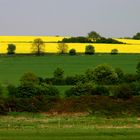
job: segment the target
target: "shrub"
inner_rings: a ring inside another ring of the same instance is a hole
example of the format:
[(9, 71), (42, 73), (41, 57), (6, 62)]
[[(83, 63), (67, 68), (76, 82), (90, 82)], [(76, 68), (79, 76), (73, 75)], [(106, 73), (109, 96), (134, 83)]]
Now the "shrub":
[(95, 81), (99, 84), (113, 84), (117, 82), (118, 80), (118, 76), (114, 69), (109, 65), (105, 64), (101, 64), (103, 65), (99, 65), (96, 67), (95, 68), (93, 72), (93, 74)]
[(36, 96), (59, 96), (59, 92), (55, 87), (45, 84), (36, 85), (30, 84), (23, 84), (19, 86), (18, 89), (18, 95), (17, 93), (16, 97), (21, 98), (30, 98)]
[(22, 76), (20, 80), (21, 84), (39, 84), (39, 79), (35, 74), (31, 72), (28, 72), (26, 73)]
[(69, 51), (69, 55), (76, 55), (76, 50), (74, 49), (70, 49)]
[(116, 49), (112, 49), (111, 52), (111, 54), (118, 54), (118, 50)]
[(96, 85), (90, 82), (88, 83), (80, 83), (82, 82), (78, 83), (70, 89), (66, 91), (66, 97), (75, 96), (85, 96), (94, 95), (98, 95), (109, 96), (109, 92), (110, 93), (108, 88), (104, 86), (100, 85)]
[(12, 55), (10, 54), (15, 54), (16, 47), (15, 44), (8, 44), (7, 52), (8, 50), (7, 54)]
[(95, 87), (95, 91), (94, 95), (96, 95), (109, 96), (110, 94), (109, 89), (106, 87), (102, 85), (96, 85)]
[(122, 83), (124, 80), (124, 71), (123, 73), (122, 69), (118, 68), (115, 68), (115, 72), (117, 73), (118, 77), (118, 83)]
[(85, 54), (92, 55), (95, 53), (95, 49), (94, 46), (90, 45), (87, 45), (85, 48)]
[(23, 83), (25, 84), (22, 84), (19, 86), (17, 88), (18, 91), (16, 97), (19, 98), (30, 98), (37, 95), (38, 90), (35, 84)]
[(132, 91), (130, 87), (130, 85), (124, 83), (124, 84), (119, 85), (115, 87), (114, 91), (114, 95), (113, 96), (118, 98), (127, 99), (131, 98), (132, 96)]
[(18, 91), (17, 87), (11, 84), (7, 86), (7, 90), (10, 97), (16, 97), (18, 95)]
[(53, 86), (45, 84), (40, 84), (42, 85), (38, 85), (36, 86), (37, 92), (36, 96), (37, 95), (38, 96), (42, 95), (43, 96), (49, 96), (47, 97), (52, 96), (50, 97), (54, 96), (58, 96), (57, 97), (59, 96), (59, 92), (57, 88)]
[(62, 68), (58, 67), (59, 68), (56, 68), (53, 75), (54, 75), (53, 79), (53, 83), (55, 83), (57, 85), (63, 85), (64, 83), (64, 70)]
[(92, 69), (87, 69), (85, 73), (85, 75), (88, 81), (94, 81), (95, 80), (94, 75), (94, 70)]
[(134, 96), (139, 96), (140, 94), (140, 83), (138, 82), (132, 82), (134, 83), (130, 83), (129, 85), (131, 89), (133, 97)]
[(137, 81), (138, 78), (136, 74), (124, 74), (124, 82), (129, 83), (131, 83)]
[(75, 76), (67, 76), (65, 79), (65, 84), (68, 85), (75, 85), (77, 82), (77, 78), (76, 80)]
[(86, 83), (84, 84), (80, 82), (81, 83), (78, 83), (73, 87), (65, 92), (66, 97), (75, 96), (81, 96), (94, 95), (94, 93), (95, 89), (93, 84), (91, 83)]

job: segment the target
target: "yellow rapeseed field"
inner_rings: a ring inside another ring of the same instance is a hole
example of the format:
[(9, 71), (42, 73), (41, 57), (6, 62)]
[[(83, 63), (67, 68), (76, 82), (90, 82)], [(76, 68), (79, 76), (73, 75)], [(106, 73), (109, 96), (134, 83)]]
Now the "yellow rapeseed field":
[[(16, 45), (16, 53), (31, 53), (32, 51), (32, 44), (33, 40), (37, 38), (41, 38), (45, 42), (45, 52), (50, 53), (57, 53), (58, 51), (58, 43), (56, 43), (64, 38), (65, 37), (47, 36), (48, 37), (44, 36), (0, 36), (0, 53), (7, 53), (7, 48), (9, 43), (10, 44), (12, 43)], [(98, 44), (94, 43), (90, 45), (93, 45), (95, 48), (95, 52), (100, 53), (110, 53), (112, 49), (118, 49), (119, 53), (140, 53), (140, 42), (139, 40), (125, 39), (117, 39), (115, 40), (121, 41), (127, 44)], [(90, 44), (88, 43), (68, 43), (68, 50), (72, 49), (72, 48), (76, 50), (76, 52), (83, 53), (85, 52), (85, 46)]]

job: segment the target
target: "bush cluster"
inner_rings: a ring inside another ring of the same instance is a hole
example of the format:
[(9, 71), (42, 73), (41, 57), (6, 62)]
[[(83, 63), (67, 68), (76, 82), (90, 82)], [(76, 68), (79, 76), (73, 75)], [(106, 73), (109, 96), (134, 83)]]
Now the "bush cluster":
[[(55, 70), (52, 78), (44, 78), (36, 76), (34, 73), (30, 72), (26, 73), (22, 76), (20, 80), (20, 84), (16, 86), (10, 84), (6, 86), (0, 85), (0, 115), (10, 111), (26, 111), (33, 112), (46, 111), (50, 110), (56, 106), (61, 106), (62, 102), (66, 99), (71, 100), (71, 104), (70, 109), (72, 110), (75, 104), (74, 100), (78, 98), (84, 99), (83, 97), (89, 98), (87, 97), (94, 97), (94, 99), (98, 97), (110, 100), (111, 98), (112, 105), (118, 106), (112, 101), (122, 100), (126, 101), (130, 100), (131, 102), (135, 97), (139, 98), (140, 94), (140, 63), (137, 64), (136, 70), (136, 74), (126, 74), (119, 68), (114, 69), (110, 65), (104, 64), (96, 66), (95, 68), (89, 69), (83, 74), (76, 75), (72, 76), (67, 76), (65, 77), (63, 68), (58, 67)], [(68, 89), (65, 93), (66, 98), (62, 99), (60, 97), (59, 92), (55, 85), (72, 85), (70, 89)], [(107, 109), (101, 106), (104, 103), (96, 103), (98, 109)], [(87, 109), (85, 103), (82, 107), (80, 104), (80, 107)], [(94, 113), (96, 112), (94, 109), (90, 108)], [(138, 106), (138, 102), (134, 105)], [(79, 106), (77, 109), (80, 110)]]

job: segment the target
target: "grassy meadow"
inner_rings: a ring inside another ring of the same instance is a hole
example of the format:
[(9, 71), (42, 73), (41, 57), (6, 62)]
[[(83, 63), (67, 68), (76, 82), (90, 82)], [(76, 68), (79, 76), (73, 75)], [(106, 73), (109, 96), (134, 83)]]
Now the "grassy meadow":
[(53, 76), (53, 72), (57, 67), (61, 67), (63, 68), (65, 72), (65, 76), (68, 75), (81, 74), (85, 72), (88, 68), (92, 68), (100, 64), (104, 64), (104, 63), (112, 65), (115, 68), (121, 68), (124, 72), (129, 73), (135, 73), (136, 71), (136, 66), (137, 64), (140, 60), (140, 55), (137, 54), (113, 55), (108, 54), (104, 55), (99, 54), (99, 55), (90, 56), (84, 55), (71, 56), (67, 55), (62, 56), (58, 55), (48, 55), (39, 57), (33, 56), (8, 56), (10, 57), (5, 56), (1, 56), (0, 61), (0, 82), (5, 83), (10, 83), (17, 84), (21, 76), (26, 72), (33, 72), (39, 76), (46, 77), (51, 77)]
[(89, 116), (81, 116), (81, 114), (75, 114), (75, 116), (71, 116), (70, 114), (66, 114), (62, 116), (52, 116), (44, 114), (39, 114), (17, 113), (13, 113), (8, 116), (1, 116), (0, 119), (0, 139), (3, 140), (23, 140), (27, 139), (36, 140), (59, 140), (59, 139), (63, 140), (67, 139), (72, 140), (94, 140), (92, 139), (99, 140), (97, 139), (104, 140), (131, 140), (135, 140), (140, 138), (139, 128), (140, 124), (140, 120), (137, 118), (119, 118), (111, 119)]

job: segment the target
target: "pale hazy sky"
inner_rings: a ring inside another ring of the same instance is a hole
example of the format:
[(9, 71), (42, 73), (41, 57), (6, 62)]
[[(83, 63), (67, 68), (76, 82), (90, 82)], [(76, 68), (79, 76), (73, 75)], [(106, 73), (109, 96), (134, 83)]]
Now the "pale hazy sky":
[(140, 32), (140, 0), (0, 0), (0, 35), (54, 35), (77, 36), (85, 36), (89, 32), (93, 30), (97, 31), (102, 35), (108, 37), (116, 37), (133, 36), (136, 32)]

